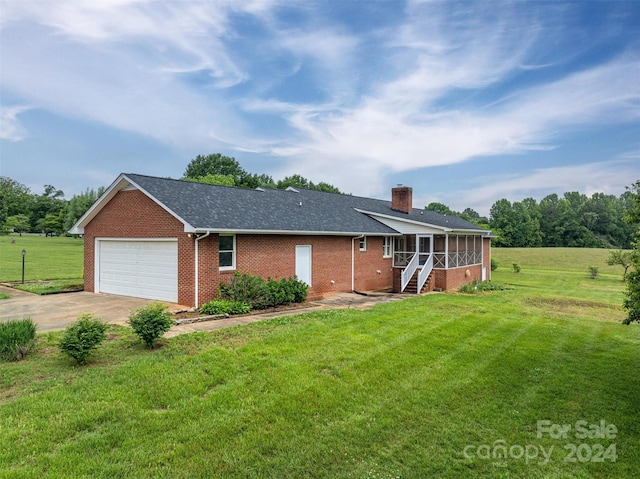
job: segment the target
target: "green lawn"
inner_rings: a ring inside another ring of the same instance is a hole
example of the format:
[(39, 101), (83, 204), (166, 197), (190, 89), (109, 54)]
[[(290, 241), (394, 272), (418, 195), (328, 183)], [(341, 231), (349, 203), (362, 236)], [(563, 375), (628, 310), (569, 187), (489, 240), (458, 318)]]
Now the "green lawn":
[[(0, 363), (0, 465), (0, 477), (55, 477), (386, 478), (461, 477), (540, 478), (638, 477), (640, 470), (640, 424), (638, 420), (640, 327), (620, 324), (624, 315), (618, 300), (624, 285), (614, 276), (590, 280), (577, 264), (573, 272), (544, 271), (522, 262), (521, 274), (499, 267), (494, 279), (515, 289), (478, 295), (434, 294), (382, 305), (366, 311), (346, 310), (316, 312), (207, 333), (190, 334), (163, 341), (160, 349), (146, 351), (127, 328), (110, 327), (109, 338), (87, 367), (76, 367), (54, 347), (61, 333), (39, 334), (36, 352), (19, 363)], [(618, 429), (614, 438), (576, 438), (576, 424), (599, 425), (602, 420)], [(539, 420), (571, 426), (566, 438), (537, 435)], [(507, 447), (507, 458), (485, 458), (485, 452), (501, 444)], [(545, 462), (541, 447), (551, 457)]]
[(492, 248), (492, 257), (498, 261), (501, 268), (512, 270), (512, 265), (515, 261), (528, 268), (535, 269), (566, 271), (581, 271), (588, 275), (588, 266), (598, 267), (600, 273), (607, 273), (618, 274), (621, 279), (624, 269), (620, 266), (608, 266), (606, 262), (611, 250), (597, 248)]
[[(22, 249), (26, 250), (25, 263), (25, 282), (38, 281), (48, 281), (48, 283), (36, 285), (25, 285), (24, 289), (38, 293), (60, 290), (72, 286), (83, 286), (83, 264), (84, 242), (81, 238), (61, 237), (46, 237), (39, 235), (25, 235), (21, 236), (12, 234), (8, 236), (0, 236), (0, 282), (18, 282), (22, 280)], [(15, 242), (11, 242), (12, 238)]]

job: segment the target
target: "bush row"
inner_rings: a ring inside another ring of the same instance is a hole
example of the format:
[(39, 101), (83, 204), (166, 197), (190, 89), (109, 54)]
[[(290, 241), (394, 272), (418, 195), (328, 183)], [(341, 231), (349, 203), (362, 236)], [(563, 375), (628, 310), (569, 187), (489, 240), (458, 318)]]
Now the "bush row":
[(306, 300), (308, 291), (308, 287), (306, 283), (299, 281), (296, 277), (277, 280), (269, 278), (266, 281), (260, 277), (236, 272), (231, 280), (227, 283), (220, 284), (220, 298), (228, 301), (245, 303), (250, 305), (251, 309), (263, 309), (291, 303), (300, 303)]
[(211, 315), (234, 314), (245, 314), (251, 312), (251, 305), (241, 301), (219, 300), (214, 300), (203, 305), (199, 309), (200, 313)]

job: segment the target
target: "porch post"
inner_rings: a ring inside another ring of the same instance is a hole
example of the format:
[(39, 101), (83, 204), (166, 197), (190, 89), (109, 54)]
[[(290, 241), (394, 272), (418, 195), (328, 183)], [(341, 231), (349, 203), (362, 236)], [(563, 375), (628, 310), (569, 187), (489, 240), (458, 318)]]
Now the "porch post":
[(449, 257), (448, 246), (449, 243), (448, 238), (449, 236), (447, 232), (445, 235), (445, 269), (447, 269), (449, 268), (449, 264), (448, 257)]

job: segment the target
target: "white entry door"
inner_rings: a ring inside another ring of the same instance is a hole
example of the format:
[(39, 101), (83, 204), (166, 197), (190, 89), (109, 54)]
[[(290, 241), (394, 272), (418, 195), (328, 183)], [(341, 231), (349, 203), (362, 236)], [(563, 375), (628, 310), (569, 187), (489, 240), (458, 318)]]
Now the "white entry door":
[(305, 283), (309, 286), (311, 286), (312, 257), (311, 252), (311, 245), (296, 245), (295, 273), (298, 279), (299, 280)]

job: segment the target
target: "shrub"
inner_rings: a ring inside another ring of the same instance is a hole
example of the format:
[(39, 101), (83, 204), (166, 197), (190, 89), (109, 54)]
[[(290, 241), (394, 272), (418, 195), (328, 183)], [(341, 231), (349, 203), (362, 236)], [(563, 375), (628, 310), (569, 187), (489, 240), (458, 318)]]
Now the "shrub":
[(105, 338), (106, 324), (91, 314), (83, 313), (77, 321), (66, 328), (63, 336), (59, 344), (60, 350), (73, 358), (81, 365), (86, 364), (88, 357), (92, 350), (96, 349)]
[(296, 277), (277, 280), (270, 278), (266, 281), (259, 277), (236, 272), (228, 284), (220, 284), (220, 297), (225, 300), (236, 302), (242, 302), (250, 305), (252, 309), (264, 309), (294, 302), (304, 302), (307, 296), (308, 290), (306, 283), (299, 281)]
[(128, 323), (136, 334), (141, 338), (148, 348), (153, 348), (155, 341), (168, 331), (175, 322), (166, 305), (159, 302), (154, 302), (135, 311), (129, 318)]
[(301, 303), (306, 301), (308, 293), (308, 285), (304, 282), (297, 279), (299, 278), (295, 277), (289, 279), (288, 285), (291, 290), (293, 294), (293, 302), (297, 303)]
[(598, 275), (599, 271), (598, 267), (593, 266), (589, 266), (590, 278), (592, 279), (596, 279)]
[(25, 318), (21, 320), (11, 320), (0, 323), (0, 358), (9, 361), (22, 359), (26, 354), (32, 350), (35, 341), (36, 325), (30, 318)]
[(496, 271), (499, 266), (499, 262), (497, 261), (493, 258), (491, 258), (491, 260), (490, 267), (491, 271)]
[(214, 300), (203, 305), (198, 309), (201, 313), (209, 315), (226, 314), (245, 314), (251, 311), (251, 306), (246, 303), (238, 301), (220, 300)]
[(479, 292), (492, 291), (498, 291), (507, 290), (508, 288), (502, 285), (488, 281), (483, 281), (475, 280), (470, 283), (463, 285), (458, 290), (463, 293), (472, 294)]
[(265, 281), (259, 277), (235, 272), (233, 278), (230, 279), (228, 283), (220, 283), (220, 294), (221, 298), (231, 301), (235, 301), (249, 303), (253, 308), (257, 304), (261, 304), (265, 302), (264, 295), (264, 287)]
[(512, 265), (514, 273), (519, 273), (521, 271), (521, 267), (518, 262), (514, 262)]

